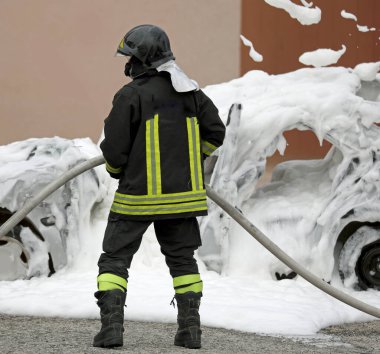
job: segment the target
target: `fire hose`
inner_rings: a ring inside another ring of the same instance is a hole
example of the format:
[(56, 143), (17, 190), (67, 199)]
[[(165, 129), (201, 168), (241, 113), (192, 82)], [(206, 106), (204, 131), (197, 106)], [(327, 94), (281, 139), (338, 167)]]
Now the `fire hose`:
[[(288, 255), (274, 243), (248, 220), (240, 211), (218, 195), (209, 185), (206, 185), (207, 196), (221, 208), (226, 212), (252, 236), (277, 258), (299, 275), (312, 284), (324, 292), (346, 304), (361, 311), (376, 317), (380, 319), (380, 309), (359, 300), (330, 285), (306, 269)], [(47, 197), (70, 180), (83, 173), (106, 162), (102, 156), (98, 156), (82, 163), (76, 166), (62, 175), (57, 179), (49, 184), (36, 195), (25, 203), (23, 207), (10, 217), (0, 228), (0, 235), (5, 235), (24, 219), (26, 215)]]

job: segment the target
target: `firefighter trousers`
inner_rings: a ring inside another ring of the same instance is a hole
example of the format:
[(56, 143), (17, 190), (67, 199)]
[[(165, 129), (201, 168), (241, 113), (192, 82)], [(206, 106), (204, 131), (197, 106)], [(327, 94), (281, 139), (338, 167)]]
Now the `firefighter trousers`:
[(118, 220), (109, 219), (105, 232), (103, 243), (103, 252), (98, 260), (99, 274), (107, 273), (115, 275), (128, 280), (128, 273), (134, 254), (138, 251), (144, 234), (151, 223), (154, 223), (154, 227), (157, 239), (160, 245), (161, 251), (169, 268), (172, 278), (190, 274), (199, 274), (198, 267), (194, 256), (194, 252), (201, 244), (201, 240), (198, 222), (196, 217), (184, 218), (150, 221)]

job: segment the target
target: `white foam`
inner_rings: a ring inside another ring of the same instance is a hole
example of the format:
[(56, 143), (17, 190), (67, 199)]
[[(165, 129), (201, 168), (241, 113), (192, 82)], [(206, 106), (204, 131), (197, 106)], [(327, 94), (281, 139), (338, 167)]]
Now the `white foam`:
[(266, 3), (274, 7), (282, 9), (288, 13), (291, 17), (295, 19), (303, 25), (310, 25), (319, 23), (321, 20), (321, 12), (320, 8), (316, 7), (312, 8), (310, 4), (303, 6), (296, 4), (289, 0), (265, 0)]
[(252, 42), (242, 35), (240, 35), (240, 37), (244, 45), (250, 48), (249, 55), (255, 62), (262, 62), (263, 60), (263, 56), (254, 49)]
[(346, 46), (342, 45), (342, 49), (338, 50), (327, 49), (323, 48), (324, 49), (318, 49), (314, 51), (308, 52), (303, 53), (299, 58), (299, 62), (305, 65), (310, 65), (316, 67), (320, 67), (327, 66), (332, 64), (336, 64), (342, 56), (346, 51)]

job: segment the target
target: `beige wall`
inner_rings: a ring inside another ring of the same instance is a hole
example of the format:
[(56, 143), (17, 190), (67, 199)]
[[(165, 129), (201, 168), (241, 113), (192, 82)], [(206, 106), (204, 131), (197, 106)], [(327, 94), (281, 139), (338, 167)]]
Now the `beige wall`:
[(90, 136), (96, 142), (103, 126), (103, 121), (109, 111), (113, 95), (128, 80), (123, 75), (125, 59), (113, 56), (118, 43), (127, 30), (136, 25), (144, 23), (152, 23), (163, 27), (168, 33), (177, 62), (184, 70), (202, 86), (232, 79), (239, 75), (240, 45), (239, 41), (240, 27), (240, 0), (158, 0), (0, 0), (0, 123), (0, 145), (32, 137), (59, 136), (70, 138)]

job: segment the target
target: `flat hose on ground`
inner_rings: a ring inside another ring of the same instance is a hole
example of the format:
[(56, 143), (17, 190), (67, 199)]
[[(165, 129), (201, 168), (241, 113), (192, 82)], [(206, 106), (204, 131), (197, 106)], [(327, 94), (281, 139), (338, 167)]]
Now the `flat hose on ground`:
[[(335, 298), (361, 311), (376, 317), (380, 319), (380, 309), (365, 303), (333, 287), (310, 272), (290, 257), (284, 252), (249, 221), (240, 211), (218, 195), (210, 186), (206, 185), (207, 196), (226, 212), (252, 236), (275, 256), (295, 272), (309, 282), (321, 290)], [(14, 227), (35, 207), (48, 196), (70, 180), (84, 172), (106, 162), (102, 156), (98, 156), (80, 164), (70, 170), (54, 181), (49, 184), (35, 196), (31, 199), (0, 227), (0, 235), (5, 235)]]

